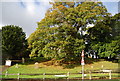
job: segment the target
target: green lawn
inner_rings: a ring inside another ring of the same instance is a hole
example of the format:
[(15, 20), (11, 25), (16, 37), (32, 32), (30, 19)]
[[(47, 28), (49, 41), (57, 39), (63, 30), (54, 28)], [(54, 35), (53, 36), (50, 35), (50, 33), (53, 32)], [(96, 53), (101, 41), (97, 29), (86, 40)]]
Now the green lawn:
[[(7, 68), (8, 74), (15, 74), (19, 73), (23, 74), (22, 73), (34, 74), (38, 73), (36, 74), (42, 73), (40, 74), (47, 73), (45, 74), (52, 73), (50, 74), (54, 73), (56, 74), (57, 73), (64, 73), (66, 76), (69, 71), (70, 75), (69, 78), (75, 78), (79, 77), (79, 78), (83, 75), (79, 74), (71, 74), (74, 73), (80, 73), (82, 69), (82, 66), (80, 64), (75, 67), (68, 69), (70, 68), (65, 68), (62, 66), (51, 65), (49, 66), (45, 65), (45, 62), (41, 62), (43, 63), (39, 63), (37, 67), (40, 67), (38, 68), (37, 69), (35, 64), (29, 64), (25, 65), (19, 64), (17, 69), (15, 64), (14, 66), (13, 66), (8, 69)], [(109, 61), (97, 61), (99, 62), (94, 62), (91, 64), (86, 64), (84, 68), (86, 72), (91, 71), (89, 70), (93, 71), (96, 70), (98, 71), (103, 69), (104, 68), (105, 69), (109, 69), (114, 70), (114, 71), (118, 69), (118, 63), (113, 63)], [(20, 75), (20, 78), (44, 78), (42, 77), (49, 78), (57, 78), (53, 75), (44, 75), (46, 76), (40, 75)], [(109, 76), (109, 74), (107, 73), (100, 73), (98, 74), (92, 74), (92, 76), (98, 76), (100, 77), (105, 76)], [(15, 75), (9, 75), (6, 77), (4, 75), (1, 77), (5, 78), (16, 78), (19, 76)], [(118, 77), (118, 74), (112, 73), (112, 77)], [(86, 78), (89, 78), (89, 74), (87, 74)], [(5, 71), (2, 73), (4, 74), (7, 72)], [(103, 66), (103, 68), (101, 67)]]
[[(77, 73), (81, 72), (82, 68), (82, 67), (83, 66), (79, 65), (73, 68), (69, 69), (70, 68), (65, 68), (61, 66), (57, 66), (53, 65), (49, 66), (43, 64), (45, 63), (39, 63), (38, 66), (40, 68), (36, 68), (36, 66), (34, 64), (26, 65), (19, 64), (17, 69), (15, 66), (15, 65), (11, 67), (8, 69), (8, 73), (67, 73), (68, 72), (73, 73)], [(107, 61), (101, 61), (99, 62), (95, 62), (92, 64), (86, 64), (84, 68), (86, 70), (84, 71), (91, 70), (93, 71), (94, 70), (108, 69), (115, 70), (119, 69), (118, 68), (118, 63), (114, 63)], [(103, 64), (103, 68), (101, 67)], [(2, 72), (5, 73), (5, 72), (6, 71)]]

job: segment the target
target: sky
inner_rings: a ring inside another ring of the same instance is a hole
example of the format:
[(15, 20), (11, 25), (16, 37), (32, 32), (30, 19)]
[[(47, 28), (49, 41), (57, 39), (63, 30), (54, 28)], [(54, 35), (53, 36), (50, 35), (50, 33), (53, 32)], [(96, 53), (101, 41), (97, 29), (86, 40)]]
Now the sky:
[[(45, 14), (47, 10), (48, 9), (52, 6), (49, 4), (49, 0), (31, 0), (27, 1), (23, 0), (18, 0), (14, 1), (14, 0), (10, 2), (11, 1), (7, 1), (3, 0), (5, 1), (0, 2), (0, 27), (4, 26), (5, 25), (17, 25), (23, 28), (23, 30), (26, 34), (28, 38), (29, 36), (29, 35), (35, 31), (37, 27), (37, 22), (38, 22), (45, 17)], [(103, 2), (104, 6), (105, 5), (108, 10), (108, 12), (112, 13), (113, 16), (114, 14), (118, 13), (118, 2)]]

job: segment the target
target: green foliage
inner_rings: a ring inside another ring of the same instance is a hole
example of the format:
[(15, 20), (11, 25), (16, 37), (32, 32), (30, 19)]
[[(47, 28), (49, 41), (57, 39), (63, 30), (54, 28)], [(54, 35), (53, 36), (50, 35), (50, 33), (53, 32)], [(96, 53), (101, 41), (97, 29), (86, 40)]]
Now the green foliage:
[(88, 30), (89, 36), (91, 40), (91, 45), (92, 49), (96, 51), (100, 57), (108, 57), (113, 58), (118, 57), (116, 56), (120, 54), (120, 42), (119, 44), (120, 38), (120, 30), (119, 26), (120, 24), (120, 20), (119, 22), (120, 16), (119, 18), (120, 13), (116, 14), (115, 16), (109, 17), (105, 17), (107, 18), (103, 21), (96, 24), (93, 28), (89, 28)]
[(2, 45), (3, 53), (6, 53), (7, 55), (12, 57), (13, 58), (19, 57), (22, 56), (23, 51), (22, 53), (22, 51), (26, 50), (27, 46), (26, 47), (27, 43), (25, 39), (25, 34), (22, 29), (23, 28), (21, 28), (18, 26), (11, 25), (7, 25), (7, 26), (2, 27)]
[(112, 28), (107, 25), (106, 25), (102, 22), (97, 23), (94, 27), (90, 28), (89, 28), (88, 32), (89, 34), (89, 38), (90, 36), (91, 40), (98, 43), (99, 42), (107, 42), (111, 37), (111, 35), (110, 35), (112, 32)]
[[(110, 17), (111, 14), (107, 12), (107, 10), (104, 5), (100, 2), (88, 2), (84, 1), (86, 2), (59, 2), (51, 3), (52, 5), (52, 7), (48, 9), (47, 13), (45, 14), (45, 18), (44, 18), (39, 22), (38, 23), (38, 27), (36, 31), (28, 38), (29, 47), (31, 50), (30, 58), (31, 57), (37, 57), (42, 56), (46, 58), (65, 58), (73, 60), (76, 56), (77, 58), (81, 52), (81, 50), (85, 48), (87, 50), (94, 50), (98, 55), (102, 57), (106, 57), (110, 56), (112, 57), (116, 56), (117, 53), (118, 52), (113, 50), (118, 50), (119, 46), (117, 47), (116, 43), (118, 43), (114, 38), (113, 36), (118, 36), (119, 32), (120, 31), (116, 29), (119, 29), (118, 25), (116, 25), (116, 23), (119, 24), (119, 14), (114, 16), (115, 17)], [(86, 26), (89, 24), (94, 24), (94, 27), (90, 28)], [(86, 45), (83, 43), (87, 41), (89, 41), (89, 44)], [(87, 33), (85, 36), (82, 32), (87, 31)], [(114, 29), (117, 32), (113, 33)], [(113, 46), (113, 49), (110, 47)], [(114, 20), (114, 24), (112, 24), (113, 22)]]
[(44, 56), (46, 58), (55, 58), (57, 59), (60, 58), (58, 59), (62, 58), (66, 58), (75, 59), (73, 58), (78, 56), (78, 55), (84, 47), (84, 45), (83, 40), (76, 38), (77, 34), (76, 31), (77, 30), (69, 26), (64, 26), (66, 25), (59, 27), (43, 28), (38, 29), (36, 32), (35, 32), (28, 38), (29, 48), (33, 49), (31, 51), (30, 57)]
[(102, 57), (111, 57), (109, 58), (116, 57), (119, 53), (120, 55), (120, 44), (119, 40), (120, 42), (120, 37), (118, 38), (116, 39), (118, 40), (113, 40), (109, 43), (105, 43), (104, 45), (100, 47), (99, 51), (99, 55)]
[(108, 24), (112, 27), (112, 34), (114, 37), (119, 36), (120, 36), (120, 13), (117, 14), (112, 17), (110, 22), (112, 23)]
[(42, 28), (44, 29), (37, 30), (33, 33), (31, 35), (28, 39), (29, 49), (30, 47), (31, 51), (30, 57), (39, 56), (43, 55), (42, 54), (42, 51), (46, 44), (52, 42), (50, 41), (54, 41), (54, 35), (56, 28)]
[(52, 26), (55, 27), (57, 25), (59, 28), (61, 25), (68, 24), (73, 27), (77, 29), (78, 32), (80, 27), (81, 29), (82, 27), (82, 31), (84, 30), (85, 32), (86, 25), (90, 23), (94, 23), (94, 24), (103, 20), (104, 20), (105, 17), (110, 15), (111, 14), (107, 13), (107, 10), (104, 5), (100, 2), (77, 2), (79, 3), (71, 2), (57, 2), (53, 3), (50, 3), (53, 5), (52, 8), (49, 9), (46, 14), (45, 18), (41, 20), (43, 21), (39, 22), (38, 23), (38, 28), (43, 27), (48, 27)]

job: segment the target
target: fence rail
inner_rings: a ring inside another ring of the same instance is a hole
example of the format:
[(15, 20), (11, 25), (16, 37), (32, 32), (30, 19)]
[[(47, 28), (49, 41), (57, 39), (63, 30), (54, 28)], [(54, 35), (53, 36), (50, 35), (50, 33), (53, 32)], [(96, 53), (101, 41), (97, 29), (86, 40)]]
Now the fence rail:
[[(69, 78), (67, 79), (71, 78), (70, 76), (82, 74), (81, 72), (79, 73), (69, 73), (71, 72), (65, 73), (38, 73), (34, 74), (20, 73), (12, 73), (14, 74), (8, 73), (8, 71), (5, 72), (7, 73), (1, 73), (0, 75), (3, 75), (7, 78), (8, 75), (16, 75), (18, 80), (19, 78), (20, 80), (20, 75), (35, 75), (33, 76), (38, 75), (42, 75), (43, 79), (48, 78), (45, 76), (50, 75), (54, 75), (54, 77), (59, 78)], [(115, 74), (119, 73), (120, 73), (120, 72), (112, 72), (111, 74), (111, 70), (110, 72), (105, 72), (103, 71), (104, 72), (98, 71), (94, 72), (90, 71), (84, 73), (86, 74), (88, 79), (94, 79), (96, 77), (103, 78), (108, 77), (109, 79), (114, 78), (110, 75), (112, 75), (112, 73), (117, 73)], [(106, 73), (106, 75), (99, 76), (96, 74), (103, 74), (101, 73), (105, 74)], [(79, 77), (71, 77), (73, 78), (80, 78), (83, 76), (79, 76)], [(92, 75), (95, 74), (97, 75)], [(85, 75), (85, 77), (86, 77), (86, 76)]]
[[(62, 75), (67, 74), (67, 73), (44, 73), (47, 75)], [(43, 73), (30, 74), (24, 73), (20, 73), (20, 75), (43, 75)], [(90, 72), (93, 74), (105, 73), (109, 73), (107, 72)], [(16, 75), (18, 73), (11, 73), (13, 74), (9, 73), (8, 75)], [(79, 73), (68, 73), (70, 74), (83, 74), (81, 72)], [(5, 75), (7, 73), (0, 73), (0, 75)], [(113, 72), (111, 73), (116, 73), (117, 74), (118, 73), (119, 75), (120, 72)], [(89, 74), (89, 72), (84, 73), (87, 74)]]

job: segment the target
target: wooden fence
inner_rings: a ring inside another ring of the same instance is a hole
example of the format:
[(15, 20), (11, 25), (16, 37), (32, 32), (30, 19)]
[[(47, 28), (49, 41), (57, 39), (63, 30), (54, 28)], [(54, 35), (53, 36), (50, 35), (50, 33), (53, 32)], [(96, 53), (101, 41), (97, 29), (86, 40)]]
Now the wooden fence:
[[(20, 79), (20, 75), (34, 75), (32, 76), (38, 75), (42, 75), (42, 79), (48, 78), (45, 76), (48, 75), (52, 75), (57, 78), (65, 78), (70, 79), (71, 78), (70, 75), (72, 76), (73, 75), (80, 75), (81, 74), (82, 75), (81, 71), (80, 73), (69, 73), (71, 72), (65, 73), (52, 73), (54, 74), (48, 73), (44, 73), (32, 74), (20, 73), (12, 74), (8, 73), (8, 71), (5, 72), (7, 73), (1, 74), (0, 75), (4, 75), (6, 77), (9, 75), (17, 75), (17, 79)], [(86, 79), (91, 79), (89, 80), (96, 78), (94, 77), (99, 77), (99, 80), (101, 78), (102, 79), (108, 77), (106, 78), (112, 79), (112, 73), (114, 72), (109, 71), (105, 70), (107, 71), (100, 71), (96, 72), (98, 71), (95, 72), (89, 71), (84, 74), (85, 78), (87, 75), (88, 78)], [(99, 74), (103, 74), (102, 73), (104, 74), (107, 73), (107, 75), (99, 76), (93, 76), (93, 74), (97, 74), (95, 75)], [(81, 79), (81, 76), (77, 77), (73, 77), (73, 78), (77, 78)]]

